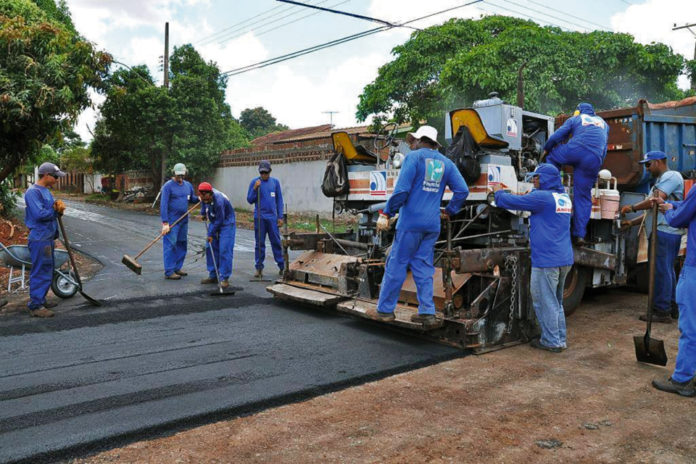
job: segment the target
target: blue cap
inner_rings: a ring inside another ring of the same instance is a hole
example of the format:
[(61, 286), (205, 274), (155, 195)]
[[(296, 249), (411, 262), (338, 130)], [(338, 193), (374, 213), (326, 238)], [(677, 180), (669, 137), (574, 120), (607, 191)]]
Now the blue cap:
[(259, 165), (258, 170), (260, 173), (269, 172), (271, 171), (271, 165), (269, 161), (267, 160), (262, 160)]
[(38, 174), (44, 175), (48, 174), (52, 175), (56, 177), (64, 177), (67, 175), (59, 169), (59, 167), (52, 163), (48, 162), (45, 162), (39, 166), (38, 170)]
[(638, 162), (642, 164), (643, 164), (656, 160), (666, 159), (668, 157), (667, 156), (664, 152), (660, 151), (651, 151), (646, 154), (644, 159)]

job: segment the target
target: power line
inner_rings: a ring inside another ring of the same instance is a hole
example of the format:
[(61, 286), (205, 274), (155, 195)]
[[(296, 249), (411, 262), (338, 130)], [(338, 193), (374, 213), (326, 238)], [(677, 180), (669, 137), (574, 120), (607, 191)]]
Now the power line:
[(488, 6), (488, 8), (483, 8), (487, 11), (493, 14), (497, 15), (504, 14), (499, 11), (497, 11), (489, 7), (494, 6), (503, 10), (517, 14), (517, 15), (537, 22), (542, 23), (553, 26), (563, 29), (563, 27), (557, 24), (547, 20), (538, 18), (512, 9), (508, 7), (504, 7), (493, 3), (488, 0), (483, 0), (486, 2), (482, 7)]
[(566, 19), (555, 16), (533, 8), (531, 8), (525, 5), (520, 4), (511, 0), (500, 0), (502, 1), (528, 10), (554, 19), (569, 24), (573, 25), (583, 30), (584, 31), (588, 31), (587, 27), (573, 22)]
[[(253, 70), (258, 69), (302, 56), (351, 41), (391, 29), (394, 26), (382, 26), (320, 44), (307, 48), (256, 63), (246, 66), (234, 69), (221, 73), (223, 75), (232, 76), (244, 73)], [(463, 4), (452, 7), (404, 22), (396, 25), (400, 27), (441, 14), (468, 6), (484, 0), (474, 0)]]
[(584, 22), (598, 27), (601, 29), (611, 29), (611, 28), (594, 22), (583, 18), (555, 8), (549, 6), (533, 0), (527, 0), (528, 2), (548, 9), (566, 15)]
[(304, 7), (317, 9), (322, 11), (329, 12), (337, 14), (349, 16), (354, 18), (361, 19), (382, 24), (391, 27), (395, 27), (395, 24), (387, 21), (354, 13), (347, 12), (335, 10), (328, 8), (321, 7), (314, 5), (303, 3), (292, 0), (275, 0), (277, 1), (290, 4)]
[[(259, 32), (254, 32), (254, 36), (258, 37), (277, 30), (288, 25), (293, 24), (307, 18), (322, 13), (320, 12), (314, 12), (281, 24), (264, 29)], [(234, 36), (228, 37), (220, 42), (221, 45), (234, 40), (250, 32), (249, 30)], [(303, 10), (298, 10), (292, 14), (286, 15), (259, 27), (261, 29), (276, 22), (301, 12)], [(331, 5), (333, 7), (352, 1), (350, 0), (344, 0), (341, 2)], [(329, 0), (324, 0), (318, 3), (324, 3)]]
[[(196, 43), (199, 44), (206, 42), (211, 42), (216, 40), (217, 36), (223, 35), (228, 31), (232, 29), (239, 28), (239, 26), (245, 27), (246, 23), (247, 23), (257, 18), (280, 8), (283, 6), (276, 6), (271, 8), (246, 19), (231, 25), (221, 30), (203, 38), (197, 41)], [(288, 10), (293, 8), (284, 8), (284, 10)], [(272, 17), (276, 15), (271, 15)]]

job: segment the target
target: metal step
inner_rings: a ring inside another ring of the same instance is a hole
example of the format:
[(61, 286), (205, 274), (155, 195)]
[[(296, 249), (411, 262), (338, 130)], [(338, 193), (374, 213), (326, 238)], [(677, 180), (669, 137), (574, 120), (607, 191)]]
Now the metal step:
[(417, 309), (400, 305), (397, 305), (395, 312), (396, 319), (391, 322), (382, 321), (377, 316), (377, 307), (376, 303), (355, 299), (341, 302), (336, 307), (339, 311), (364, 318), (374, 320), (385, 324), (392, 325), (421, 332), (426, 332), (438, 329), (442, 327), (444, 322), (441, 314), (436, 314), (437, 323), (424, 328), (422, 324), (411, 322), (411, 316), (417, 313)]
[(283, 300), (292, 301), (323, 307), (333, 307), (339, 302), (345, 300), (346, 297), (341, 296), (308, 289), (300, 288), (285, 284), (280, 283), (269, 286), (265, 289), (276, 297)]

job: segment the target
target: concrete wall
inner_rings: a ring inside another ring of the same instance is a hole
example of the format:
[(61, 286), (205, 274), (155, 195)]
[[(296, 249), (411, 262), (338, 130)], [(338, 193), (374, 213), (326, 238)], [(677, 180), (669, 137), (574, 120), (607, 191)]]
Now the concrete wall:
[[(271, 176), (277, 178), (281, 184), (284, 200), (288, 208), (288, 212), (295, 213), (318, 213), (324, 216), (330, 216), (333, 203), (332, 199), (325, 197), (321, 191), (321, 185), (326, 165), (326, 159), (311, 161), (302, 161), (272, 165), (272, 171)], [(252, 179), (258, 176), (257, 166), (241, 166), (219, 167), (213, 177), (213, 187), (227, 194), (235, 208), (249, 209), (253, 207), (247, 203), (246, 198), (249, 185)]]

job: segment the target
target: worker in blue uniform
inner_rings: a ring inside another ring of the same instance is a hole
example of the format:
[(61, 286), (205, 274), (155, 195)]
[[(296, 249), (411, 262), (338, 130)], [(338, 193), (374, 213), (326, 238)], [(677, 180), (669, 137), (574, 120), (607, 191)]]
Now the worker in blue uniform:
[(661, 198), (653, 199), (660, 207), (668, 224), (672, 227), (679, 228), (688, 227), (687, 238), (687, 255), (676, 288), (676, 301), (679, 306), (679, 317), (678, 322), (680, 333), (677, 357), (674, 370), (671, 376), (663, 379), (655, 379), (652, 383), (656, 389), (691, 397), (696, 395), (696, 299), (694, 295), (696, 291), (696, 188), (691, 188), (684, 201), (665, 201)]
[[(209, 277), (202, 280), (200, 284), (218, 283), (218, 273), (221, 287), (225, 288), (229, 287), (229, 279), (232, 273), (233, 257), (236, 227), (235, 226), (235, 211), (228, 197), (223, 193), (213, 189), (212, 185), (207, 182), (203, 182), (197, 187), (202, 201), (201, 215), (209, 224), (207, 234), (206, 260)], [(218, 268), (216, 273), (216, 264)]]
[(184, 217), (179, 223), (172, 227), (173, 223), (187, 212), (190, 204), (198, 203), (199, 199), (195, 194), (192, 184), (184, 179), (186, 168), (183, 163), (177, 163), (174, 167), (174, 178), (167, 181), (162, 188), (160, 209), (162, 225), (163, 243), (163, 255), (165, 279), (178, 280), (187, 275), (182, 269), (187, 251), (188, 216)]
[(530, 211), (530, 237), (532, 270), (530, 285), (533, 306), (541, 329), (541, 337), (530, 341), (533, 347), (553, 352), (560, 352), (566, 348), (566, 324), (563, 303), (563, 294), (566, 277), (574, 262), (574, 256), (570, 234), (572, 204), (562, 185), (559, 169), (550, 164), (542, 163), (532, 174), (535, 189), (524, 195), (515, 195), (501, 191), (499, 186), (494, 187), (496, 206), (510, 210), (523, 211)]
[(284, 260), (279, 229), (283, 224), (283, 199), (281, 186), (278, 179), (271, 177), (271, 163), (264, 159), (259, 165), (258, 170), (260, 175), (252, 180), (249, 186), (247, 198), (248, 203), (255, 205), (254, 214), (255, 237), (256, 241), (255, 254), (255, 278), (261, 278), (263, 274), (265, 254), (265, 246), (266, 234), (269, 238), (275, 261), (280, 270), (281, 276), (284, 269)]
[(384, 231), (390, 227), (390, 219), (399, 213), (395, 238), (386, 262), (377, 308), (377, 315), (380, 320), (389, 321), (395, 320), (394, 312), (403, 283), (410, 267), (416, 287), (419, 304), (418, 313), (410, 319), (425, 326), (436, 324), (433, 296), (434, 252), (435, 243), (440, 233), (441, 217), (440, 207), (445, 188), (449, 187), (453, 194), (442, 216), (448, 217), (457, 214), (469, 194), (465, 180), (453, 162), (438, 152), (437, 130), (429, 126), (421, 126), (418, 131), (410, 135), (418, 141), (416, 150), (409, 153), (403, 162), (395, 188), (377, 222), (377, 231)]
[(51, 317), (55, 314), (49, 309), (57, 305), (47, 301), (46, 296), (53, 278), (54, 264), (54, 243), (58, 235), (57, 216), (63, 214), (65, 206), (61, 200), (55, 200), (49, 190), (56, 183), (57, 179), (66, 175), (54, 164), (46, 161), (38, 169), (38, 181), (25, 192), (24, 198), (26, 206), (25, 211), (25, 224), (29, 230), (28, 245), (32, 264), (29, 281), (30, 293), (30, 299), (28, 306), (32, 317)]
[(548, 154), (545, 162), (552, 163), (560, 170), (563, 165), (569, 165), (573, 167), (573, 199), (574, 207), (571, 233), (573, 241), (579, 245), (583, 245), (587, 227), (591, 213), (592, 205), (591, 192), (607, 153), (607, 145), (609, 130), (608, 124), (600, 117), (596, 115), (592, 105), (588, 103), (580, 103), (574, 115), (550, 136), (544, 147), (544, 154)]

